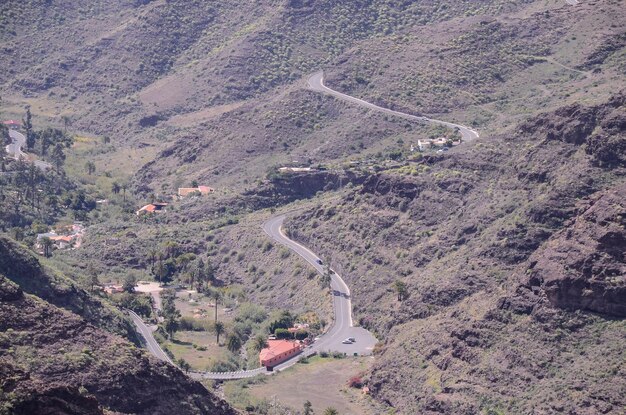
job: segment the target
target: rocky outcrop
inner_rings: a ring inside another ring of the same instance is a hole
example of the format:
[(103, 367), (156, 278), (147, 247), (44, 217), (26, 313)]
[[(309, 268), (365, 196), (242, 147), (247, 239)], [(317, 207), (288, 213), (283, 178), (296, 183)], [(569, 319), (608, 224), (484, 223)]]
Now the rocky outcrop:
[[(373, 397), (392, 406), (400, 414), (551, 413), (577, 414), (618, 413), (623, 406), (623, 351), (625, 290), (624, 169), (620, 163), (601, 163), (596, 152), (588, 150), (591, 138), (604, 134), (609, 141), (619, 139), (623, 127), (619, 97), (598, 106), (568, 106), (525, 122), (525, 135), (496, 136), (428, 161), (416, 175), (405, 175), (393, 170), (372, 176), (341, 201), (320, 202), (320, 206), (293, 216), (285, 227), (330, 259), (351, 288), (355, 319), (384, 339), (367, 382)], [(394, 284), (399, 280), (406, 284), (408, 296), (399, 302)]]
[(137, 341), (133, 324), (116, 310), (106, 305), (99, 299), (90, 295), (83, 289), (77, 286), (74, 282), (43, 267), (38, 260), (23, 247), (9, 239), (4, 237), (0, 237), (0, 273), (17, 284), (25, 292), (36, 295), (56, 306), (78, 314), (92, 324), (109, 331), (119, 334), (132, 341)]
[(100, 407), (126, 414), (193, 414), (230, 415), (235, 413), (226, 403), (214, 396), (199, 383), (191, 380), (175, 367), (155, 360), (123, 339), (93, 326), (77, 315), (51, 305), (34, 296), (25, 294), (18, 286), (0, 274), (0, 387), (3, 393), (0, 397), (0, 404), (5, 408), (10, 408), (9, 414), (71, 414), (88, 415), (102, 413)]
[(626, 185), (623, 184), (612, 189), (595, 196), (581, 215), (577, 217), (573, 224), (555, 234), (531, 259), (534, 266), (529, 282), (531, 286), (540, 286), (552, 304), (562, 308), (589, 310), (622, 317), (626, 316), (626, 202)]
[(358, 185), (364, 182), (366, 176), (349, 171), (339, 172), (321, 170), (302, 173), (277, 173), (272, 175), (269, 180), (260, 186), (245, 193), (239, 203), (249, 208), (257, 209), (287, 204), (296, 200), (311, 198), (321, 191), (325, 191), (336, 190), (349, 184)]
[(522, 124), (519, 128), (523, 135), (545, 137), (546, 142), (555, 140), (578, 145), (585, 145), (586, 152), (594, 157), (597, 164), (603, 166), (609, 166), (626, 165), (626, 114), (623, 108), (626, 103), (626, 92), (620, 92), (614, 96), (606, 103), (595, 106), (584, 106), (580, 104), (574, 104), (560, 108), (555, 111), (538, 116)]

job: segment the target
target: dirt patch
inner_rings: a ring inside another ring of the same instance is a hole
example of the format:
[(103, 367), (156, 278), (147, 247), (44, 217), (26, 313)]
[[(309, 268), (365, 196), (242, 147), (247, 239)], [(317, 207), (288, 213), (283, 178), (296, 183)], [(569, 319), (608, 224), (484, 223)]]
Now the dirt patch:
[(372, 358), (346, 359), (342, 360), (317, 358), (306, 364), (300, 364), (289, 370), (271, 378), (265, 383), (250, 387), (251, 394), (259, 399), (268, 399), (274, 396), (280, 403), (299, 410), (307, 399), (311, 402), (316, 413), (321, 413), (326, 407), (333, 407), (340, 413), (345, 415), (354, 414), (373, 414), (378, 413), (369, 398), (363, 395), (359, 389), (349, 388), (348, 383), (350, 378), (368, 370), (373, 362)]
[(237, 102), (235, 103), (211, 107), (200, 110), (171, 117), (166, 123), (177, 127), (187, 127), (205, 121), (236, 109), (242, 106), (245, 102)]

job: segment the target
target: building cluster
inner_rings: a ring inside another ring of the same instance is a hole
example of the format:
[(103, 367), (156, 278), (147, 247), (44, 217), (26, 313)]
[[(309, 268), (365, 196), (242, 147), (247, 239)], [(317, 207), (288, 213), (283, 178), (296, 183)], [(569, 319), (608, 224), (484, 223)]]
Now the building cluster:
[(166, 212), (166, 208), (168, 205), (168, 203), (160, 202), (155, 202), (144, 206), (139, 209), (136, 213), (137, 216), (140, 216), (148, 214), (158, 213), (162, 213)]
[[(444, 147), (449, 145), (450, 141), (448, 138), (442, 137), (434, 139), (426, 139), (418, 140), (418, 145), (419, 151), (424, 151), (428, 149), (439, 147)], [(460, 142), (453, 142), (452, 146), (457, 144)]]
[[(178, 188), (178, 192), (174, 197), (180, 200), (186, 197), (190, 197), (207, 195), (215, 192), (215, 189), (207, 186), (199, 186), (195, 187), (183, 188)], [(149, 215), (157, 213), (163, 213), (167, 212), (168, 203), (164, 202), (154, 202), (143, 206), (135, 212), (137, 216)]]
[(56, 249), (66, 249), (78, 247), (82, 242), (82, 238), (84, 233), (84, 229), (83, 225), (79, 223), (75, 223), (65, 230), (65, 232), (58, 233), (54, 230), (44, 233), (37, 234), (35, 247), (38, 252), (43, 255), (44, 253), (44, 241), (46, 238), (50, 240)]

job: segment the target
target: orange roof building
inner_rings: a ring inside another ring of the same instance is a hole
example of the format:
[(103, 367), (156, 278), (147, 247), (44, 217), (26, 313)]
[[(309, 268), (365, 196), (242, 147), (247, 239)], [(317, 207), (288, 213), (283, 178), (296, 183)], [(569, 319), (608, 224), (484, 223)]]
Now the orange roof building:
[(165, 212), (168, 204), (166, 203), (158, 203), (157, 202), (150, 204), (146, 205), (139, 209), (136, 213), (137, 216), (144, 214), (148, 214), (156, 212)]
[(283, 362), (300, 353), (303, 349), (303, 345), (297, 341), (283, 340), (268, 340), (268, 346), (260, 351), (259, 358), (261, 365), (269, 369)]

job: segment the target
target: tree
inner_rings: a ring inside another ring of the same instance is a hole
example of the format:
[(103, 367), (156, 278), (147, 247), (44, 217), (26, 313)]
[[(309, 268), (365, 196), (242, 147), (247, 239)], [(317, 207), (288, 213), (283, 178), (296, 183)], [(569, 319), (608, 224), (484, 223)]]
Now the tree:
[(166, 316), (164, 322), (164, 327), (171, 339), (175, 331), (177, 331), (179, 327), (179, 323), (180, 313), (177, 309), (175, 312)]
[(270, 332), (273, 333), (278, 329), (287, 329), (293, 326), (295, 318), (291, 313), (287, 311), (283, 311), (279, 317), (270, 324), (269, 329)]
[(50, 257), (51, 251), (53, 244), (52, 240), (48, 237), (43, 237), (41, 240), (41, 245), (43, 249), (44, 256), (47, 258)]
[(38, 133), (37, 132), (41, 148), (41, 154), (42, 156), (46, 156), (49, 148), (52, 143), (52, 141), (50, 137), (46, 132), (45, 130)]
[(33, 129), (32, 120), (32, 116), (29, 105), (26, 108), (26, 114), (24, 120), (23, 118), (23, 123), (26, 134), (26, 142), (28, 150), (34, 148), (36, 138)]
[(109, 136), (104, 136), (103, 139), (103, 143), (105, 144), (109, 144), (111, 140)]
[(213, 281), (214, 277), (214, 269), (209, 259), (206, 259), (206, 263), (200, 258), (199, 258), (196, 265), (195, 270), (195, 277), (199, 288), (203, 283), (209, 283)]
[(120, 186), (117, 182), (113, 182), (111, 186), (111, 189), (114, 194), (119, 194), (120, 190), (121, 190)]
[(406, 283), (400, 280), (396, 280), (393, 285), (394, 288), (397, 294), (398, 301), (402, 301), (408, 297), (408, 291)]
[(128, 274), (125, 278), (123, 285), (123, 289), (125, 292), (132, 293), (134, 292), (136, 283), (135, 278), (132, 274)]
[(90, 263), (87, 268), (87, 272), (91, 289), (92, 294), (94, 291), (95, 286), (99, 285), (100, 284), (98, 276), (98, 272), (96, 268)]
[(219, 339), (220, 335), (224, 333), (225, 329), (224, 323), (217, 321), (214, 325), (214, 330), (216, 334), (216, 340), (219, 347)]
[(238, 353), (241, 348), (242, 345), (241, 340), (236, 334), (231, 334), (228, 339), (227, 343), (227, 347), (229, 351), (230, 351), (234, 354)]
[(198, 183), (197, 180), (193, 180), (191, 183), (191, 187), (196, 188), (198, 187)]
[(323, 415), (338, 415), (338, 411), (335, 408), (329, 407), (324, 410)]
[(70, 117), (66, 115), (62, 116), (62, 118), (64, 126), (64, 133), (67, 133), (67, 128), (72, 122)]
[(213, 294), (213, 298), (215, 303), (215, 321), (217, 324), (218, 320), (218, 307), (217, 309), (219, 299), (221, 298), (221, 295), (219, 291), (218, 290), (214, 290)]
[(94, 172), (95, 174), (96, 168), (95, 163), (92, 161), (87, 161), (85, 164), (85, 168), (87, 171), (89, 175), (92, 175)]
[(155, 268), (154, 273), (155, 275), (158, 279), (159, 284), (162, 284), (167, 275), (168, 271), (163, 262), (163, 258), (162, 254), (158, 254), (158, 261)]
[(189, 373), (191, 366), (185, 359), (181, 358), (180, 357), (177, 361), (178, 365), (185, 373)]
[(314, 413), (311, 402), (307, 400), (304, 404), (304, 410), (303, 415), (313, 415)]
[(55, 146), (51, 155), (52, 160), (54, 163), (57, 169), (57, 171), (60, 171), (65, 161), (66, 156), (65, 156), (62, 144), (58, 143)]
[(154, 267), (156, 259), (157, 259), (158, 252), (157, 251), (155, 248), (151, 248), (148, 252), (148, 259), (150, 262), (151, 271), (154, 273), (155, 273)]
[(178, 328), (181, 316), (180, 312), (176, 309), (175, 302), (176, 294), (175, 290), (171, 289), (166, 289), (161, 292), (162, 306), (162, 315), (164, 318), (164, 328), (171, 338), (173, 334)]
[(258, 335), (254, 338), (253, 343), (253, 349), (258, 352), (267, 347), (267, 340), (265, 336), (261, 335)]
[(123, 201), (125, 204), (126, 200), (126, 191), (128, 187), (128, 185), (125, 181), (121, 186), (123, 193)]
[(320, 285), (323, 287), (331, 288), (330, 287), (332, 280), (332, 272), (330, 266), (330, 262), (324, 262), (324, 264), (323, 271), (320, 277)]

